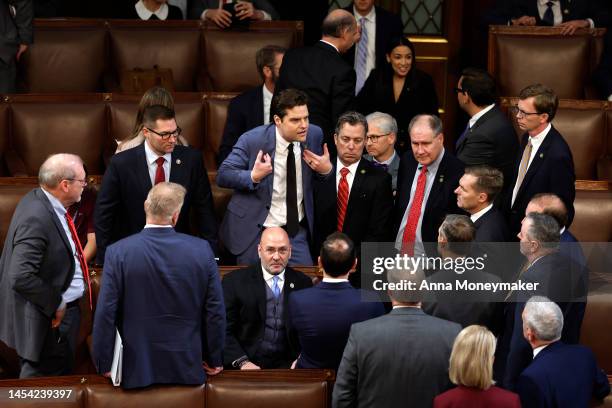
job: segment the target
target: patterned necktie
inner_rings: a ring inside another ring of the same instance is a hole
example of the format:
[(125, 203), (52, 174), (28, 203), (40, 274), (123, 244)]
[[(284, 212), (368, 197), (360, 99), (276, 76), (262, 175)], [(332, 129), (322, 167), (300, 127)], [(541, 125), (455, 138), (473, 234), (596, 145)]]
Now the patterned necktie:
[(401, 254), (406, 254), (413, 257), (414, 251), (414, 246), (416, 235), (416, 231), (421, 212), (422, 205), (424, 197), (427, 177), (427, 167), (423, 165), (418, 176), (416, 190), (408, 215), (402, 239), (402, 243)]
[(281, 291), (278, 283), (280, 278), (279, 277), (278, 275), (274, 275), (273, 277), (273, 281), (272, 290), (275, 297), (276, 298), (278, 298), (280, 295)]
[(513, 195), (512, 206), (514, 203), (514, 201), (523, 181), (525, 176), (528, 169), (529, 160), (531, 156), (533, 146), (530, 139), (528, 142), (524, 150), (521, 161), (519, 166), (515, 188), (514, 192), (517, 192)]
[(355, 62), (356, 74), (357, 74), (355, 94), (358, 94), (364, 84), (367, 77), (367, 55), (368, 35), (366, 23), (369, 20), (363, 16), (360, 20), (361, 36), (356, 48), (355, 57)]
[(545, 25), (550, 26), (554, 26), (554, 16), (552, 8), (553, 2), (554, 1), (548, 1), (546, 4), (547, 8), (543, 16), (542, 20)]
[(337, 206), (337, 230), (342, 231), (344, 221), (348, 202), (349, 193), (349, 189), (348, 182), (346, 177), (349, 172), (348, 168), (344, 167), (340, 170), (341, 179), (338, 185)]
[(165, 172), (163, 166), (165, 162), (165, 158), (163, 157), (159, 157), (156, 161), (157, 167), (155, 175), (154, 184), (155, 185), (156, 185), (161, 182), (165, 182)]
[(286, 226), (286, 230), (289, 237), (295, 237), (299, 229), (299, 220), (297, 204), (296, 168), (295, 159), (293, 151), (293, 143), (289, 143), (288, 150), (286, 168), (286, 209), (287, 213)]
[(90, 310), (93, 310), (92, 294), (91, 289), (91, 282), (90, 282), (87, 264), (84, 257), (82, 247), (74, 224), (72, 218), (68, 212), (66, 212), (65, 217), (76, 249), (77, 255), (83, 276), (87, 283), (89, 295), (89, 300)]
[(383, 169), (385, 171), (387, 171), (389, 166), (388, 165), (388, 164), (381, 163), (374, 160), (372, 162), (374, 166), (375, 167)]

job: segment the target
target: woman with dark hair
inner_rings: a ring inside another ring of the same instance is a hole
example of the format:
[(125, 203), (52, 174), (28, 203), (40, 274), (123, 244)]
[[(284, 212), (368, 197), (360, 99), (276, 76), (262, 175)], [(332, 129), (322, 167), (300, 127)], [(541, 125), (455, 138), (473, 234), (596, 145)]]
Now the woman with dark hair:
[(356, 97), (356, 109), (365, 115), (377, 111), (388, 113), (396, 119), (398, 126), (398, 131), (396, 147), (402, 153), (410, 148), (408, 129), (408, 125), (413, 117), (418, 114), (438, 114), (438, 100), (432, 79), (429, 75), (415, 67), (415, 52), (413, 44), (406, 37), (395, 37), (387, 44), (386, 55), (387, 64), (372, 70), (362, 89)]

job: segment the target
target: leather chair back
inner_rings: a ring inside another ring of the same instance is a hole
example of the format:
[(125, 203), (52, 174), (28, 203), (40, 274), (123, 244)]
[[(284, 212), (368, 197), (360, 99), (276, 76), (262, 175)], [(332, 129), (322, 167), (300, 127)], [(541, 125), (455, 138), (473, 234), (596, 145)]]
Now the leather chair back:
[(580, 242), (612, 242), (612, 191), (607, 190), (595, 191), (577, 190), (574, 203), (575, 211), (575, 217), (570, 228), (570, 230)]
[(581, 329), (580, 343), (591, 348), (595, 355), (599, 366), (607, 373), (612, 373), (612, 346), (612, 331), (604, 329), (603, 322), (609, 322), (609, 318), (612, 313), (612, 287), (608, 287), (601, 290), (599, 293), (591, 294), (588, 297), (586, 309)]
[(205, 131), (206, 137), (204, 155), (206, 165), (209, 170), (217, 168), (216, 161), (216, 157), (219, 151), (220, 146), (227, 117), (227, 111), (229, 103), (236, 94), (219, 94), (213, 93), (207, 95), (205, 99)]
[(9, 104), (0, 103), (0, 176), (6, 176), (8, 173), (6, 166), (5, 159), (5, 154), (8, 148), (9, 130)]

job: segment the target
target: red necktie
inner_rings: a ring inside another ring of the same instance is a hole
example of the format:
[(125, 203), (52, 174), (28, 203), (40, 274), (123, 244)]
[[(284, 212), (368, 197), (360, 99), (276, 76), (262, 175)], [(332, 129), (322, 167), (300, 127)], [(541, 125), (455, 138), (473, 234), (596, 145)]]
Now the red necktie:
[(413, 257), (414, 251), (414, 246), (416, 234), (416, 230), (420, 216), (425, 191), (427, 167), (423, 166), (418, 176), (416, 189), (412, 204), (409, 212), (403, 235), (401, 254), (406, 254)]
[(154, 185), (155, 185), (161, 182), (165, 182), (165, 172), (163, 166), (165, 162), (165, 158), (163, 157), (159, 157), (156, 161), (157, 165), (157, 167), (155, 175)]
[(69, 227), (76, 250), (83, 276), (84, 277), (88, 287), (89, 297), (90, 310), (93, 310), (92, 294), (91, 289), (91, 282), (90, 282), (87, 264), (84, 257), (82, 247), (74, 224), (72, 218), (68, 212), (66, 212), (65, 216)]
[(340, 171), (341, 179), (338, 185), (337, 208), (337, 230), (342, 231), (344, 219), (345, 218), (348, 201), (349, 193), (349, 189), (348, 182), (346, 177), (349, 172), (348, 168), (344, 167)]

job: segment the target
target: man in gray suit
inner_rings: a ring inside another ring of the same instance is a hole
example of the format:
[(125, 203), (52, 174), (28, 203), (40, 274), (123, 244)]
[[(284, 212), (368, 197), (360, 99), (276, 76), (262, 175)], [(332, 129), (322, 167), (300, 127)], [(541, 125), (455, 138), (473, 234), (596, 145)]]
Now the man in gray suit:
[(396, 120), (391, 115), (380, 112), (374, 112), (366, 116), (368, 124), (368, 130), (366, 138), (366, 149), (368, 153), (365, 157), (368, 160), (373, 162), (375, 166), (384, 168), (392, 177), (392, 188), (394, 196), (397, 190), (397, 178), (400, 161), (400, 157), (397, 153), (394, 148), (397, 137), (398, 126)]
[[(228, 28), (232, 23), (232, 13), (224, 8), (222, 0), (190, 0), (188, 7), (188, 18), (193, 19), (199, 19), (212, 22), (222, 28)], [(272, 5), (266, 0), (262, 0), (242, 1), (241, 0), (234, 2), (235, 17), (239, 20), (252, 20), (256, 21), (261, 20), (275, 20), (279, 18), (278, 14)], [(233, 2), (224, 2), (228, 4)]]
[(32, 0), (9, 0), (0, 2), (0, 94), (5, 93), (14, 93), (16, 90), (15, 84), (16, 78), (16, 63), (27, 48), (33, 41), (32, 29), (33, 9), (33, 5)]
[[(388, 290), (394, 309), (387, 315), (352, 325), (348, 341), (338, 371), (337, 378), (333, 393), (332, 404), (333, 408), (354, 407), (397, 407), (401, 406), (420, 407), (431, 407), (434, 397), (451, 386), (448, 376), (449, 359), (454, 340), (461, 328), (458, 324), (427, 315), (421, 309), (422, 293), (418, 290)], [(388, 275), (388, 283), (410, 285), (418, 289), (423, 281), (423, 271), (397, 270), (389, 270)]]
[(78, 237), (66, 208), (80, 200), (83, 189), (87, 183), (82, 161), (78, 156), (67, 154), (58, 154), (49, 157), (40, 168), (39, 175), (40, 187), (29, 192), (19, 203), (11, 221), (0, 263), (0, 339), (10, 347), (15, 348), (20, 358), (21, 368), (20, 377), (51, 376), (71, 374), (80, 320), (79, 301), (85, 290), (87, 271)]

